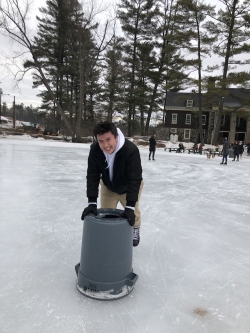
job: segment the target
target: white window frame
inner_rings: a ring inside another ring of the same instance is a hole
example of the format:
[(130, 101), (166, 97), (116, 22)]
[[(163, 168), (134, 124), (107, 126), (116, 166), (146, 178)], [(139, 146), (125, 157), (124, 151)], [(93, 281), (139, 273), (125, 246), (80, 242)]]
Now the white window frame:
[(186, 103), (186, 107), (193, 107), (193, 100), (187, 100)]
[(191, 121), (192, 117), (191, 114), (186, 114), (185, 124), (190, 125), (191, 125)]
[(221, 126), (225, 125), (225, 115), (222, 115), (221, 120)]
[(184, 139), (190, 139), (191, 130), (189, 129), (184, 129)]
[(178, 120), (178, 114), (173, 113), (172, 115), (171, 124), (177, 124)]
[(175, 134), (177, 133), (177, 128), (170, 128), (170, 133)]
[(202, 125), (206, 125), (206, 115), (202, 115)]

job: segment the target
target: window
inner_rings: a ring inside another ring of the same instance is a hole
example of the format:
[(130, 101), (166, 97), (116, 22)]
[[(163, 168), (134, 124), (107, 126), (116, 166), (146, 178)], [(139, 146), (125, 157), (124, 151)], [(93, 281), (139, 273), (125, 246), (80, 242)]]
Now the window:
[(221, 120), (221, 126), (225, 125), (225, 115), (222, 115)]
[(170, 133), (176, 134), (177, 132), (177, 128), (170, 128)]
[(177, 124), (177, 114), (172, 114), (172, 118), (171, 123), (173, 124)]
[(185, 124), (191, 125), (191, 114), (186, 114), (186, 117)]
[(185, 129), (184, 132), (184, 139), (190, 139), (190, 134), (191, 130), (189, 129)]
[(206, 125), (206, 115), (202, 115), (202, 125)]
[(236, 126), (240, 126), (240, 117), (236, 117)]
[(186, 105), (186, 107), (193, 107), (193, 100), (187, 100)]

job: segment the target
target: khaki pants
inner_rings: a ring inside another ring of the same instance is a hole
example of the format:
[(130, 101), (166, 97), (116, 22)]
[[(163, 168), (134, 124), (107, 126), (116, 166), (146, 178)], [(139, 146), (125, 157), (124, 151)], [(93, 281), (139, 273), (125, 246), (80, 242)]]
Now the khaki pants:
[[(120, 195), (116, 193), (111, 191), (103, 184), (102, 179), (100, 182), (101, 186), (100, 195), (101, 208), (113, 208), (113, 209), (117, 208), (117, 205), (119, 201), (123, 207), (124, 209), (126, 205), (126, 193)], [(142, 180), (138, 195), (138, 201), (136, 202), (135, 209), (135, 222), (134, 227), (140, 227), (141, 223), (141, 216), (139, 208), (139, 203), (144, 183)]]

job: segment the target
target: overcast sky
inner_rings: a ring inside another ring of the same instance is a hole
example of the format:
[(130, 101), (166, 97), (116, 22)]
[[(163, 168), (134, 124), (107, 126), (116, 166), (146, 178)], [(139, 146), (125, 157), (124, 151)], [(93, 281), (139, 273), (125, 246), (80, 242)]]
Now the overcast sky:
[[(35, 107), (39, 107), (41, 103), (40, 98), (36, 96), (41, 91), (39, 90), (44, 88), (42, 87), (39, 89), (32, 89), (32, 80), (31, 73), (26, 74), (26, 75), (22, 82), (20, 82), (18, 89), (16, 86), (16, 82), (13, 76), (10, 72), (6, 71), (5, 65), (7, 61), (5, 56), (10, 54), (9, 50), (13, 51), (17, 47), (4, 37), (0, 35), (0, 64), (1, 68), (0, 87), (3, 89), (2, 102), (6, 102), (10, 105), (13, 101), (15, 95), (17, 105), (18, 104), (22, 103), (25, 105), (32, 105)], [(33, 26), (33, 33), (35, 28), (35, 16), (38, 11), (38, 7), (44, 7), (46, 4), (46, 0), (33, 0), (32, 10), (30, 14), (31, 21), (31, 25), (28, 27)], [(221, 4), (216, 0), (210, 0), (209, 3), (218, 7)], [(212, 59), (207, 60), (212, 62)], [(21, 59), (20, 62), (21, 65)]]

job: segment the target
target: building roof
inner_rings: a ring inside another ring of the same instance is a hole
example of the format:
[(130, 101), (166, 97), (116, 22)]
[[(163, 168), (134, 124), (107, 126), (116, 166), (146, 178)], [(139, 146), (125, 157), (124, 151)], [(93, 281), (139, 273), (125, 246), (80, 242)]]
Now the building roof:
[[(205, 93), (202, 93), (202, 108), (207, 110), (212, 108), (214, 106), (218, 106), (218, 105), (224, 96), (223, 106), (230, 108), (238, 108), (244, 106), (250, 105), (250, 89), (238, 88), (226, 88), (227, 94), (223, 96), (217, 92), (212, 98)], [(198, 108), (199, 104), (199, 94), (194, 92), (171, 92), (167, 92), (166, 107), (181, 108), (186, 108), (187, 100), (193, 100), (193, 108)]]

